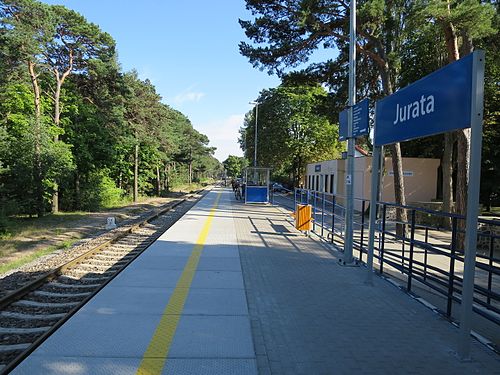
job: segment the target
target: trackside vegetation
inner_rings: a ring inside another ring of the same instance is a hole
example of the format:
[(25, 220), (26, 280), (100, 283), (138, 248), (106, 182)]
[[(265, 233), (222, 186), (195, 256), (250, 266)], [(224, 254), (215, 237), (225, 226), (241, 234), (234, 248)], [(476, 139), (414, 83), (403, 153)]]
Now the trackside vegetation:
[(207, 181), (220, 173), (223, 166), (213, 157), (214, 149), (208, 146), (209, 139), (194, 128), (186, 116), (163, 102), (151, 81), (141, 79), (135, 71), (123, 72), (117, 60), (116, 46), (113, 37), (74, 11), (61, 6), (49, 5), (33, 0), (1, 0), (0, 5), (0, 231), (5, 231), (7, 218), (14, 216), (42, 216), (60, 211), (95, 210), (137, 200), (141, 196), (164, 195), (181, 185)]
[[(500, 142), (499, 119), (500, 46), (499, 41), (500, 18), (498, 1), (462, 0), (358, 0), (356, 29), (357, 37), (357, 100), (367, 97), (373, 102), (387, 96), (447, 64), (451, 63), (479, 48), (486, 51), (484, 133), (481, 190), (481, 202), (488, 210), (492, 204), (500, 205), (500, 175), (498, 146)], [(328, 90), (330, 118), (336, 123), (339, 112), (347, 106), (348, 63), (349, 47), (349, 2), (334, 0), (309, 0), (299, 1), (277, 0), (246, 0), (246, 6), (253, 16), (239, 21), (248, 38), (240, 43), (240, 52), (255, 67), (280, 76), (285, 87), (310, 85), (315, 82)], [(386, 146), (393, 162), (395, 198), (398, 204), (405, 204), (402, 156), (441, 158), (439, 197), (443, 200), (444, 211), (464, 214), (467, 188), (468, 157), (470, 150), (470, 129), (464, 129), (446, 135)], [(252, 121), (248, 121), (242, 134), (247, 135), (251, 132)], [(320, 51), (331, 59), (319, 61), (315, 52)], [(262, 108), (268, 100), (268, 93), (261, 93)], [(357, 141), (370, 148), (370, 140), (366, 137)], [(264, 138), (271, 148), (274, 139)], [(247, 148), (251, 151), (252, 145), (247, 142)], [(400, 215), (397, 220), (407, 220)]]

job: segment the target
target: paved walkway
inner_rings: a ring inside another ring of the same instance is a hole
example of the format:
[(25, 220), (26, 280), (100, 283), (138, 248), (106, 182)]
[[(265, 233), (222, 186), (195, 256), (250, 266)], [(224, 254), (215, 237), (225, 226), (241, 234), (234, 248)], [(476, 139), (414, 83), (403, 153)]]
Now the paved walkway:
[(231, 193), (216, 189), (210, 192), (153, 244), (50, 337), (12, 372), (17, 375), (158, 375), (162, 374), (213, 375), (255, 375), (257, 370), (237, 242), (231, 208)]
[(245, 205), (235, 200), (230, 191), (214, 189), (82, 309), (69, 320), (12, 373), (19, 374), (137, 375), (168, 374), (262, 374), (315, 374), (500, 374), (499, 356), (473, 341), (471, 362), (460, 362), (454, 353), (458, 337), (458, 329), (384, 280), (374, 276), (374, 286), (365, 286), (366, 269), (339, 267), (336, 255), (322, 245), (296, 231), (276, 207), (261, 205)]
[(365, 285), (366, 268), (348, 268), (337, 265), (337, 253), (326, 249), (322, 244), (300, 234), (287, 222), (285, 214), (270, 206), (252, 206), (235, 203), (233, 209), (259, 373), (266, 374), (500, 374), (500, 357), (473, 340), (471, 362), (460, 362), (455, 354), (459, 330), (444, 319), (379, 277), (374, 277), (374, 286)]

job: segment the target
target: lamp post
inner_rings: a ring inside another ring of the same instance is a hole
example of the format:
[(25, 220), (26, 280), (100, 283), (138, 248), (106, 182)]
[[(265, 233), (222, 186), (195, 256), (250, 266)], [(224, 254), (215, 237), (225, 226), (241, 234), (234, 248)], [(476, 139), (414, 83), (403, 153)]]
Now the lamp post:
[(346, 205), (345, 220), (346, 224), (344, 248), (344, 255), (341, 264), (346, 265), (355, 265), (353, 257), (353, 216), (354, 204), (353, 200), (354, 168), (355, 144), (355, 139), (353, 136), (353, 107), (356, 103), (356, 0), (350, 2), (350, 29), (349, 52), (349, 98), (348, 103), (349, 107), (348, 114), (348, 137), (347, 160), (346, 193)]
[(258, 106), (260, 103), (256, 101), (248, 102), (250, 103), (248, 104), (255, 105), (255, 128), (254, 147), (254, 167), (257, 167), (257, 134), (258, 114)]

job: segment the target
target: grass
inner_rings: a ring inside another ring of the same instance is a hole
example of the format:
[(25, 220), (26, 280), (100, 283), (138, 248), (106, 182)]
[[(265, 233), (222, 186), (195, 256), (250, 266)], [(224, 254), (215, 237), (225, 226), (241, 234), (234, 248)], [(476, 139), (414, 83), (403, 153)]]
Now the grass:
[(70, 221), (77, 220), (86, 216), (89, 213), (81, 212), (59, 212), (61, 213), (47, 215), (41, 218), (24, 216), (9, 217), (7, 224), (7, 234), (3, 235), (0, 239), (10, 238), (14, 236), (28, 236), (34, 232), (39, 232), (42, 230), (46, 230), (50, 228), (58, 228), (54, 231), (61, 231), (59, 227)]
[(28, 263), (40, 257), (51, 253), (57, 250), (67, 248), (79, 239), (78, 237), (67, 238), (65, 241), (60, 240), (44, 246), (43, 242), (57, 237), (65, 233), (70, 228), (72, 223), (85, 217), (89, 213), (81, 212), (60, 212), (62, 213), (48, 215), (41, 218), (31, 218), (27, 216), (18, 216), (9, 218), (7, 222), (6, 232), (0, 238), (0, 263), (5, 262), (6, 258), (11, 257), (12, 261), (0, 265), (0, 274)]
[(77, 238), (72, 240), (67, 240), (62, 243), (55, 246), (50, 246), (41, 250), (36, 251), (28, 255), (22, 257), (13, 261), (0, 266), (0, 274), (4, 273), (16, 268), (20, 267), (33, 261), (41, 257), (52, 253), (57, 250), (64, 249), (71, 247), (71, 245), (77, 241)]
[(203, 184), (199, 183), (193, 183), (191, 184), (182, 184), (176, 185), (173, 189), (173, 190), (187, 193), (199, 190), (203, 188), (204, 186)]
[[(67, 226), (73, 222), (84, 218), (89, 215), (89, 212), (77, 211), (71, 212), (60, 212), (56, 214), (49, 214), (41, 218), (25, 216), (20, 215), (8, 218), (5, 223), (5, 232), (0, 235), (0, 256), (5, 255), (13, 251), (17, 251), (22, 250), (25, 243), (15, 240), (21, 237), (28, 238), (39, 237), (51, 238), (65, 233)], [(101, 209), (104, 211), (121, 208), (132, 204), (128, 199), (113, 207)], [(146, 200), (151, 197), (140, 197), (139, 202)], [(138, 208), (135, 212), (141, 212)]]
[[(6, 219), (1, 223), (5, 230), (0, 235), (0, 262), (7, 257), (12, 257), (12, 261), (2, 265), (0, 263), (0, 274), (25, 264), (59, 249), (67, 248), (80, 238), (73, 237), (63, 242), (57, 243), (52, 242), (44, 245), (43, 242), (62, 235), (74, 226), (74, 223), (88, 216), (90, 212), (75, 211), (77, 212), (62, 212), (55, 214), (49, 214), (41, 218), (25, 216), (20, 215)], [(175, 191), (187, 192), (197, 190), (202, 188), (201, 184), (185, 184), (176, 186)], [(102, 208), (103, 211), (122, 208), (131, 204), (130, 199), (124, 199), (123, 201), (111, 208)], [(131, 208), (129, 212), (134, 213), (142, 211), (138, 208)], [(139, 203), (152, 197), (140, 196)]]
[(484, 207), (480, 207), (482, 208), (481, 213), (481, 215), (488, 216), (500, 216), (500, 206), (498, 207), (491, 207), (490, 211), (486, 211), (485, 212)]

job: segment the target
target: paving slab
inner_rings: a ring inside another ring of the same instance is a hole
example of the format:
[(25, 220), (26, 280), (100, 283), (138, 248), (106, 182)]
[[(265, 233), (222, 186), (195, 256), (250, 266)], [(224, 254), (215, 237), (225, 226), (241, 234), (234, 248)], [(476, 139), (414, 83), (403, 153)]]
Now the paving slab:
[[(16, 369), (13, 374), (136, 374), (156, 329), (164, 319), (179, 318), (166, 360), (150, 356), (150, 362), (158, 363), (162, 374), (329, 374), (500, 374), (500, 357), (475, 340), (472, 344), (472, 361), (461, 362), (455, 354), (459, 332), (453, 325), (382, 278), (373, 277), (373, 285), (366, 285), (366, 269), (362, 267), (343, 267), (338, 264), (339, 254), (326, 244), (307, 237), (294, 229), (285, 213), (270, 205), (245, 205), (237, 201), (229, 190), (214, 190), (156, 242)], [(206, 225), (208, 216), (212, 219), (190, 286), (179, 288), (177, 284)], [(179, 291), (186, 296), (180, 315), (172, 315), (164, 309)], [(212, 209), (216, 199), (220, 199), (216, 210)]]
[[(499, 356), (475, 340), (472, 344), (472, 362), (461, 362), (456, 355), (459, 331), (450, 323), (388, 282), (375, 276), (373, 286), (365, 285), (366, 267), (343, 267), (338, 264), (339, 254), (325, 244), (300, 234), (289, 224), (287, 215), (273, 206), (251, 206), (234, 203), (235, 219), (258, 368), (259, 374), (500, 374)], [(289, 232), (282, 230), (283, 226), (289, 228)]]
[[(161, 374), (232, 374), (255, 375), (258, 371), (244, 286), (231, 204), (231, 193), (227, 190), (213, 190), (112, 281), (104, 289), (13, 371), (14, 374), (108, 374), (113, 375), (136, 374), (145, 358), (150, 364), (155, 363)], [(155, 337), (164, 335), (175, 324), (166, 359), (161, 357), (163, 350), (159, 347), (150, 352), (149, 347), (155, 344)], [(198, 263), (191, 260), (201, 250)], [(186, 280), (186, 275), (192, 275), (192, 282), (186, 284)], [(177, 306), (169, 310), (167, 306)], [(181, 274), (184, 280), (180, 285)]]

